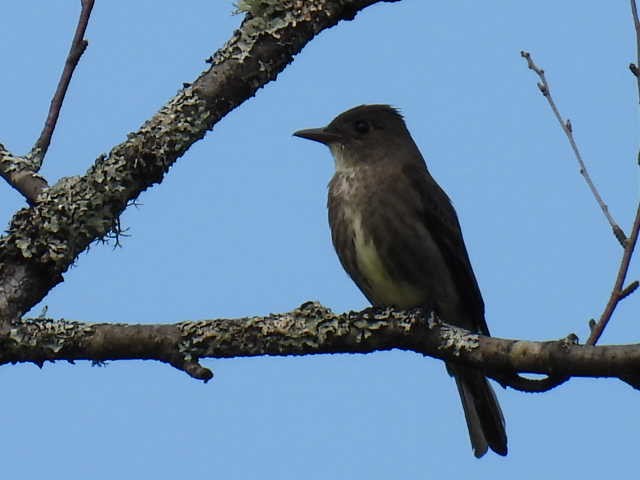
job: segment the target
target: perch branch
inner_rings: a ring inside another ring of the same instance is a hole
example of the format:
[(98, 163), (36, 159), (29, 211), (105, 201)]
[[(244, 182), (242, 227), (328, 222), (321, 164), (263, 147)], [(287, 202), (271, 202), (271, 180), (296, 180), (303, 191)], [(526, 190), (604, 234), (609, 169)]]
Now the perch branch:
[[(366, 353), (397, 348), (416, 352), (443, 360), (463, 363), (483, 370), (485, 374), (504, 384), (523, 390), (542, 391), (540, 384), (531, 389), (516, 379), (516, 372), (548, 374), (551, 379), (577, 376), (630, 378), (640, 370), (640, 345), (608, 346), (580, 346), (572, 336), (556, 341), (538, 342), (503, 339), (482, 336), (442, 323), (432, 313), (417, 309), (405, 311), (390, 309), (376, 309), (336, 314), (316, 302), (309, 302), (290, 312), (259, 317), (194, 321), (167, 325), (94, 324), (42, 318), (12, 322), (0, 330), (0, 364), (30, 362), (42, 365), (45, 361), (68, 360), (90, 360), (96, 362), (133, 359), (157, 360), (174, 366), (195, 378), (206, 381), (212, 377), (212, 372), (198, 363), (201, 358), (249, 357), (266, 355), (281, 356), (340, 353)], [(556, 386), (548, 381), (547, 389)]]

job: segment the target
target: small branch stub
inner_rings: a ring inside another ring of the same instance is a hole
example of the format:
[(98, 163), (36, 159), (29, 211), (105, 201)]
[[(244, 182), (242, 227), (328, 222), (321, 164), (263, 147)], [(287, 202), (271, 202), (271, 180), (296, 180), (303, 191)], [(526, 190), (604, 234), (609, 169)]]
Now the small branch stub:
[(633, 293), (638, 287), (639, 285), (639, 281), (635, 280), (626, 287), (621, 291), (619, 296), (620, 300), (621, 300)]

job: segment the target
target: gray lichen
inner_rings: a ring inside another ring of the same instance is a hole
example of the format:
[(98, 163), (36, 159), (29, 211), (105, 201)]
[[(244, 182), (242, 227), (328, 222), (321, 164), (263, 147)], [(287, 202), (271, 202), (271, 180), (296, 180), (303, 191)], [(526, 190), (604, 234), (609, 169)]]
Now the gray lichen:
[(18, 348), (38, 349), (43, 354), (51, 353), (56, 354), (65, 348), (70, 339), (77, 343), (80, 336), (89, 335), (93, 334), (94, 330), (91, 325), (70, 321), (58, 321), (47, 318), (46, 319), (28, 320), (23, 320), (9, 331), (8, 339), (13, 340)]
[(234, 3), (235, 11), (232, 13), (237, 14), (246, 13), (250, 13), (255, 16), (261, 16), (268, 12), (275, 5), (282, 3), (280, 0), (241, 0)]
[(12, 155), (6, 149), (4, 145), (0, 143), (0, 170), (8, 174), (22, 171), (35, 172), (37, 171), (37, 165), (30, 158)]
[(454, 327), (443, 325), (442, 326), (441, 332), (443, 343), (440, 347), (441, 350), (453, 350), (454, 356), (459, 356), (462, 351), (470, 351), (479, 347), (479, 336), (475, 334), (469, 334), (464, 330)]
[(220, 64), (229, 59), (234, 59), (238, 61), (242, 61), (251, 54), (258, 40), (265, 35), (269, 35), (277, 39), (281, 37), (281, 30), (295, 27), (300, 19), (309, 20), (311, 12), (316, 12), (322, 7), (300, 0), (241, 0), (235, 4), (237, 13), (248, 13), (240, 29), (235, 31), (233, 35), (221, 49), (217, 51), (213, 57), (213, 64)]

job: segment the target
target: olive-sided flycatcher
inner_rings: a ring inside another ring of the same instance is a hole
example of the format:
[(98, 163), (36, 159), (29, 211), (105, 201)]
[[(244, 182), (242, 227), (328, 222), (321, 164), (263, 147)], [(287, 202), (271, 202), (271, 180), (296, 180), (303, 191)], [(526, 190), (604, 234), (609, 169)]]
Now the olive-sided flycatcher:
[[(484, 316), (484, 303), (466, 249), (456, 213), (447, 195), (430, 174), (423, 158), (410, 134), (400, 113), (389, 105), (362, 105), (342, 113), (326, 127), (296, 131), (293, 135), (323, 143), (329, 147), (335, 160), (335, 173), (329, 185), (328, 210), (333, 244), (343, 267), (373, 306), (393, 306), (406, 309), (421, 306), (432, 308), (445, 322), (485, 335), (490, 335)], [(448, 361), (447, 370), (455, 379), (462, 402), (472, 446), (476, 457), (484, 455), (489, 447), (500, 455), (507, 455), (507, 441), (504, 419), (494, 392), (482, 371)]]

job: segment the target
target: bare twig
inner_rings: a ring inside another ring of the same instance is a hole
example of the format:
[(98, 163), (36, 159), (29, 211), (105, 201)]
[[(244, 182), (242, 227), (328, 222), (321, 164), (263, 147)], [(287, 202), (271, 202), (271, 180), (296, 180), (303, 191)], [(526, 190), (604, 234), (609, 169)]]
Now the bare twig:
[(631, 63), (629, 66), (631, 71), (635, 76), (637, 81), (639, 101), (640, 103), (640, 20), (638, 15), (638, 11), (636, 3), (636, 0), (630, 0), (632, 16), (636, 35), (636, 46), (637, 54), (636, 63)]
[[(563, 119), (550, 93), (550, 88), (546, 78), (544, 70), (535, 64), (529, 52), (521, 51), (521, 56), (526, 59), (528, 68), (534, 71), (539, 77), (538, 87), (547, 100), (552, 109), (555, 116), (568, 139), (580, 166), (580, 172), (583, 176), (612, 228), (615, 236), (624, 248), (624, 252), (620, 264), (613, 289), (603, 312), (598, 322), (593, 320), (589, 321), (590, 333), (586, 345), (594, 345), (598, 341), (611, 318), (619, 302), (632, 293), (638, 288), (638, 282), (634, 281), (624, 288), (624, 284), (631, 260), (637, 241), (640, 228), (640, 202), (638, 206), (630, 237), (627, 239), (623, 231), (614, 220), (591, 179), (573, 136), (573, 129), (570, 120)], [(631, 69), (638, 80), (638, 90), (640, 96), (640, 76), (638, 70), (640, 63), (640, 25), (635, 0), (631, 0), (631, 6), (636, 34), (636, 40), (638, 52), (638, 65), (632, 64)]]
[(36, 168), (35, 173), (39, 170), (50, 144), (53, 133), (55, 129), (62, 105), (74, 71), (81, 57), (88, 45), (88, 41), (84, 37), (94, 3), (94, 0), (81, 0), (81, 11), (68, 55), (54, 95), (52, 99), (47, 117), (42, 131), (32, 150), (28, 155), (28, 158), (32, 159)]
[(26, 156), (16, 156), (9, 153), (4, 147), (0, 145), (0, 176), (6, 180), (9, 184), (26, 198), (30, 205), (35, 205), (38, 197), (43, 190), (48, 187), (46, 180), (38, 174), (50, 143), (71, 78), (78, 63), (88, 44), (84, 37), (95, 0), (81, 0), (81, 11), (72, 42), (60, 79), (50, 105), (49, 111), (42, 131), (32, 150)]
[[(626, 243), (623, 255), (614, 286), (606, 306), (598, 322), (590, 324), (591, 328), (591, 332), (586, 344), (589, 345), (595, 345), (609, 321), (618, 303), (635, 291), (640, 284), (636, 279), (625, 287), (623, 287), (630, 263), (638, 238), (640, 227), (640, 202), (638, 206), (630, 237)], [(637, 66), (640, 65), (640, 21), (638, 17), (638, 12), (635, 0), (631, 0), (631, 8), (636, 36), (636, 41), (638, 64), (631, 64), (631, 71), (635, 74), (638, 85), (639, 99), (640, 97), (640, 73)]]
[(588, 345), (594, 345), (601, 336), (613, 313), (619, 302), (634, 291), (638, 286), (638, 282), (634, 281), (624, 289), (623, 287), (633, 253), (637, 242), (640, 229), (640, 202), (637, 208), (636, 215), (630, 236), (626, 244), (614, 286), (606, 306), (599, 320), (593, 327), (586, 343)]
[(537, 85), (539, 89), (547, 100), (556, 118), (560, 124), (562, 129), (567, 137), (579, 164), (580, 171), (612, 229), (615, 236), (622, 246), (625, 247), (626, 241), (626, 236), (624, 232), (621, 228), (615, 221), (609, 211), (608, 207), (603, 200), (589, 174), (580, 152), (573, 136), (573, 131), (571, 122), (563, 119), (551, 95), (550, 88), (543, 69), (537, 66), (534, 62), (529, 52), (521, 51), (521, 56), (526, 59), (528, 68), (534, 71), (538, 76), (540, 80)]

